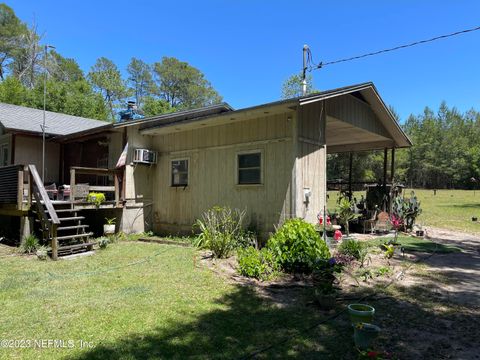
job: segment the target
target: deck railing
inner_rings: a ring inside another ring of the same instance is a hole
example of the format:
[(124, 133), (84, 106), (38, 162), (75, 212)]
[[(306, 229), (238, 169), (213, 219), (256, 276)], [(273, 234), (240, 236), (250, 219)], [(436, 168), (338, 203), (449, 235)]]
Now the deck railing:
[[(88, 168), (84, 167), (71, 167), (70, 172), (70, 178), (71, 198), (74, 202), (76, 198), (81, 198), (90, 191), (106, 193), (114, 193), (114, 205), (117, 207), (121, 206), (121, 198), (120, 179), (121, 171), (117, 169)], [(77, 183), (77, 175), (92, 175), (108, 177), (113, 176), (114, 184), (113, 186), (101, 186), (85, 184), (81, 185)]]
[(40, 177), (35, 166), (36, 165), (28, 165), (28, 169), (30, 174), (30, 194), (32, 194), (36, 202), (36, 208), (40, 222), (42, 223), (42, 230), (44, 234), (44, 239), (49, 239), (51, 242), (52, 259), (57, 261), (58, 253), (57, 229), (60, 221)]
[(22, 165), (12, 165), (10, 166), (6, 166), (0, 167), (0, 204), (4, 207), (8, 207), (14, 211), (20, 211), (28, 209), (28, 200), (23, 198), (28, 196), (28, 184), (29, 180), (28, 173), (28, 169)]

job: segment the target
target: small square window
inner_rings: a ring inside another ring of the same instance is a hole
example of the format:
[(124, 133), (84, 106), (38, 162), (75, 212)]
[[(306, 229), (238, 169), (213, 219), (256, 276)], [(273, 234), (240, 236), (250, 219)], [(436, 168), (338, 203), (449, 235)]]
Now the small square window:
[(188, 184), (188, 161), (189, 160), (186, 159), (182, 160), (175, 160), (171, 161), (171, 186), (176, 187), (180, 187), (189, 185)]
[(261, 184), (261, 153), (260, 152), (256, 153), (240, 154), (238, 156), (238, 184)]

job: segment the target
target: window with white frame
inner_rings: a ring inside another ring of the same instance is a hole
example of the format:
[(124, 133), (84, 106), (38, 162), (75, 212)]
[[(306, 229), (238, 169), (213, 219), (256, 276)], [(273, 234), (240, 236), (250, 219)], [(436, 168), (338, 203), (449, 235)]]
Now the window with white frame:
[(171, 160), (171, 187), (184, 187), (188, 185), (188, 159), (181, 159), (177, 160)]
[(246, 185), (261, 184), (262, 180), (262, 153), (259, 151), (254, 151), (256, 152), (242, 153), (237, 155), (237, 164), (238, 170), (237, 179), (239, 185)]

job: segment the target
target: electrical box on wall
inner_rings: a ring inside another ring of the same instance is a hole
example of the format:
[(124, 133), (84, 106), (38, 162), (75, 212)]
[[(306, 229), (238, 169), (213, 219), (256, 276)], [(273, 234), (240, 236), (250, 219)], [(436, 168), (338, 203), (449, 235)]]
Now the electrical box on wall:
[(135, 149), (133, 162), (135, 163), (148, 164), (156, 164), (157, 160), (157, 152), (146, 149)]

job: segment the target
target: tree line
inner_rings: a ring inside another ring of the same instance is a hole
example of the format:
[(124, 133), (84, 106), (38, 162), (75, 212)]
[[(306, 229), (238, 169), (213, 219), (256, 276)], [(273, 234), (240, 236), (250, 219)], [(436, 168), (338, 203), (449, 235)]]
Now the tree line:
[(173, 57), (163, 57), (160, 61), (149, 64), (138, 58), (132, 58), (126, 70), (127, 75), (124, 79), (120, 70), (113, 61), (105, 57), (99, 57), (86, 75), (74, 59), (63, 57), (60, 53), (53, 49), (46, 52), (35, 24), (29, 26), (16, 16), (13, 9), (4, 4), (0, 4), (0, 102), (39, 108), (43, 108), (43, 79), (47, 75), (47, 97), (46, 106), (47, 110), (103, 120), (114, 120), (119, 109), (125, 108), (126, 100), (135, 100), (139, 109), (147, 116), (151, 116), (174, 111), (201, 107), (221, 102), (222, 98), (199, 69)]

